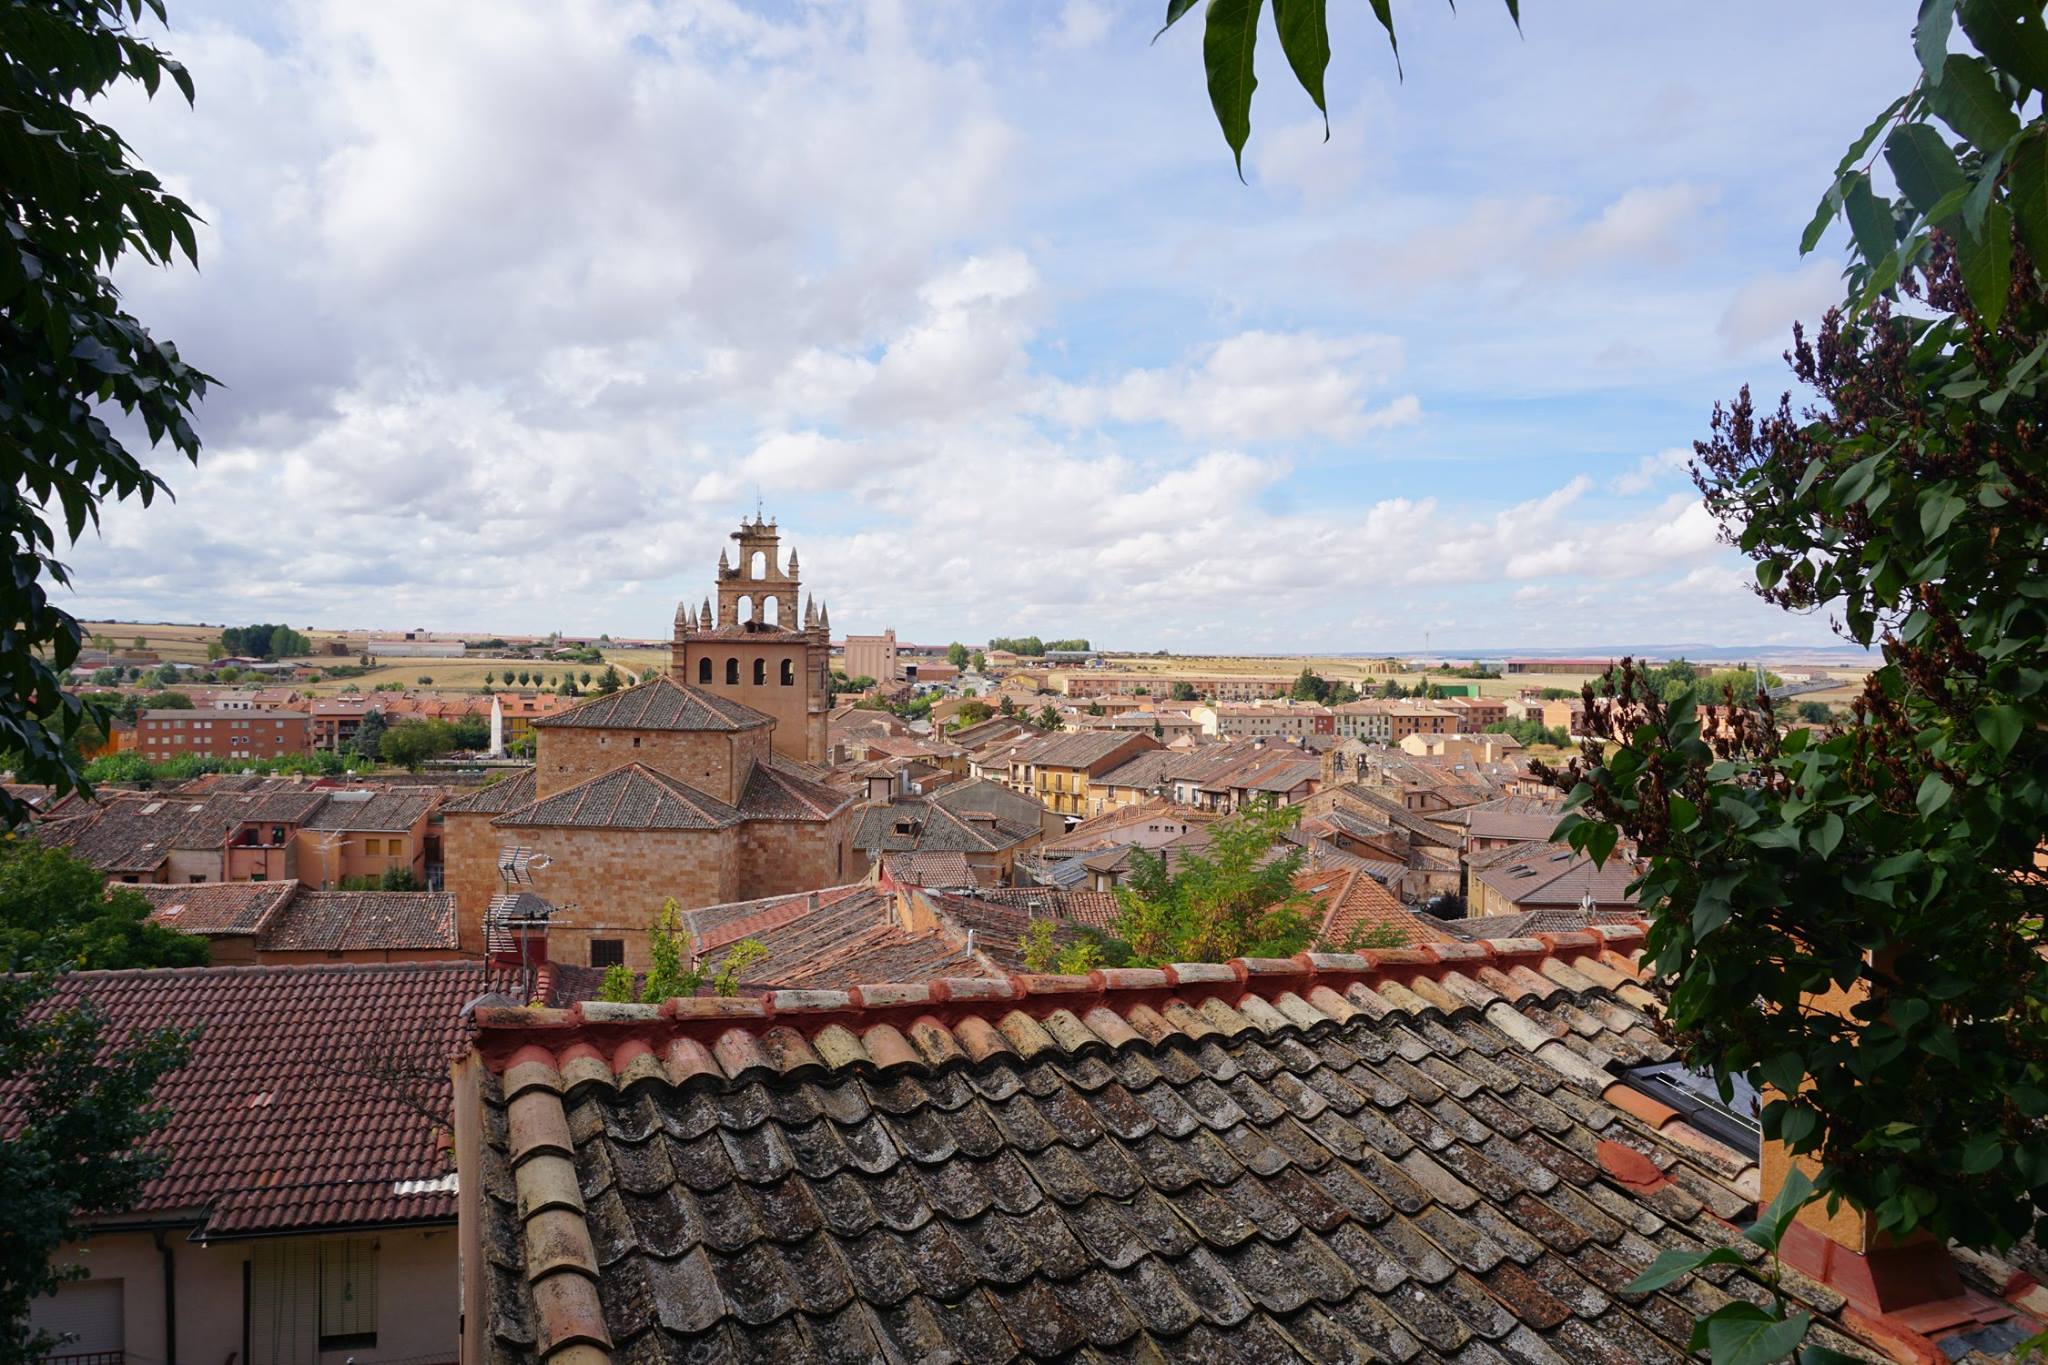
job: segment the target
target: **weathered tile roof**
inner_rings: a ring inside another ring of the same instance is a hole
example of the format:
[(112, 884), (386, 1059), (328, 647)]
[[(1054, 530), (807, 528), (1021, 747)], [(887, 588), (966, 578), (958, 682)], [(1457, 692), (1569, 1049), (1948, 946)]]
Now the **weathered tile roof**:
[(305, 825), (327, 802), (327, 792), (302, 788), (275, 788), (244, 792), (215, 792), (207, 796), (201, 808), (179, 823), (173, 838), (175, 848), (211, 850), (222, 845), (239, 826), (246, 823)]
[(772, 759), (753, 766), (737, 809), (744, 818), (817, 822), (827, 820), (854, 803), (857, 798), (854, 794), (826, 785)]
[(1576, 907), (1589, 897), (1595, 905), (1634, 902), (1627, 889), (1639, 873), (1627, 857), (1610, 858), (1604, 867), (1595, 867), (1591, 859), (1562, 844), (1530, 842), (1484, 853), (1470, 860), (1470, 876), (1512, 901), (1520, 910), (1552, 906)]
[(506, 827), (552, 827), (666, 830), (726, 828), (741, 822), (741, 813), (720, 800), (640, 763), (620, 767), (496, 817), (491, 824)]
[(592, 728), (687, 731), (738, 731), (774, 725), (772, 718), (730, 698), (678, 682), (665, 673), (648, 681), (534, 721), (535, 728)]
[[(1436, 921), (1449, 934), (1459, 939), (1474, 940), (1576, 931), (1603, 924), (1619, 924), (1633, 921), (1636, 917), (1633, 911), (1595, 908), (1590, 914), (1576, 904), (1512, 914)], [(1433, 916), (1423, 915), (1424, 920), (1434, 920)]]
[(328, 794), (326, 802), (306, 823), (308, 829), (343, 831), (408, 831), (441, 801), (442, 793), (439, 789), (399, 788), (369, 792), (366, 798), (352, 792)]
[(1105, 731), (1079, 731), (1079, 732), (1047, 734), (1045, 743), (1030, 750), (1015, 760), (1041, 767), (1086, 768), (1139, 741), (1141, 747), (1149, 747), (1152, 743), (1148, 736)]
[(256, 935), (300, 888), (296, 879), (257, 883), (139, 884), (120, 888), (140, 893), (152, 906), (151, 918), (167, 927), (203, 937)]
[(502, 780), (485, 786), (449, 802), (443, 809), (444, 813), (474, 813), (499, 814), (527, 805), (535, 799), (536, 786), (535, 769), (529, 766)]
[(1054, 887), (986, 887), (976, 893), (977, 898), (1022, 910), (1031, 918), (1047, 918), (1065, 920), (1103, 930), (1114, 929), (1120, 918), (1120, 908), (1113, 892), (1087, 889), (1069, 889)]
[(453, 894), (444, 892), (316, 891), (300, 889), (264, 927), (256, 942), (259, 951), (454, 951), (459, 947)]
[(746, 979), (763, 986), (798, 988), (842, 988), (881, 977), (904, 981), (926, 981), (952, 976), (969, 977), (997, 975), (998, 966), (968, 944), (965, 934), (946, 924), (918, 932), (904, 926), (894, 890), (869, 885), (862, 892), (755, 936), (770, 952)]
[[(89, 999), (120, 1029), (199, 1026), (189, 1062), (157, 1088), (169, 1122), (158, 1138), (169, 1164), (127, 1213), (140, 1216), (196, 1214), (201, 1239), (453, 1222), (456, 1202), (435, 1124), (377, 1079), (381, 1063), (400, 1058), (429, 1075), (468, 1045), (461, 1007), (492, 988), (484, 967), (473, 963), (283, 966), (71, 973), (58, 979), (52, 1001), (60, 1007)], [(19, 1097), (0, 1079), (0, 1116)], [(445, 1105), (451, 1092), (433, 1085), (422, 1098)], [(428, 1190), (402, 1193), (424, 1181)]]
[(977, 886), (980, 881), (964, 853), (955, 851), (889, 853), (885, 855), (883, 865), (888, 875), (899, 882), (914, 886), (952, 889)]
[[(1035, 819), (1027, 827), (1000, 817), (992, 823), (977, 822), (930, 798), (899, 798), (863, 808), (855, 828), (854, 845), (871, 855), (882, 852), (938, 852), (989, 853), (1010, 847), (1040, 833), (1040, 826)], [(907, 824), (913, 827), (906, 831), (897, 827)]]
[(1306, 868), (1295, 877), (1295, 887), (1311, 896), (1320, 919), (1315, 940), (1341, 950), (1352, 941), (1352, 935), (1378, 928), (1395, 930), (1402, 935), (1402, 947), (1449, 941), (1454, 936), (1402, 905), (1367, 869)]
[(202, 801), (147, 794), (136, 796), (122, 794), (68, 809), (64, 815), (34, 823), (28, 832), (44, 846), (63, 848), (109, 875), (148, 874), (163, 865), (187, 827), (206, 805)]
[(1032, 829), (1042, 828), (1044, 809), (1038, 802), (998, 783), (984, 779), (972, 779), (949, 784), (929, 797), (932, 802), (959, 816), (993, 815), (1006, 824)]
[[(465, 1207), (483, 1247), (481, 1318), (488, 1360), (698, 1359), (1285, 1359), (1682, 1362), (1694, 1317), (1733, 1295), (1763, 1301), (1756, 1275), (1723, 1266), (1646, 1297), (1621, 1291), (1663, 1249), (1726, 1245), (1757, 1261), (1730, 1224), (1757, 1198), (1755, 1165), (1667, 1113), (1644, 1119), (1611, 1073), (1623, 1063), (1665, 1056), (1625, 950), (1640, 934), (1622, 933), (1126, 971), (769, 993), (759, 999), (479, 1012), (481, 1165)], [(1857, 1350), (1836, 1327), (1842, 1297), (1793, 1271), (1782, 1282), (1793, 1303), (1824, 1315), (1813, 1340)]]

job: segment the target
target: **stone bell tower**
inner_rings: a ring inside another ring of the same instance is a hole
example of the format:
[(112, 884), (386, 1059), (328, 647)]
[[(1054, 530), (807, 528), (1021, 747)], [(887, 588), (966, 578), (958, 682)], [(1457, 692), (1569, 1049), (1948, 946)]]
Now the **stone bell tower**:
[(681, 602), (675, 614), (670, 673), (676, 680), (732, 698), (775, 719), (774, 752), (823, 766), (828, 759), (827, 716), (829, 709), (829, 617), (823, 607), (806, 602), (799, 614), (799, 564), (794, 548), (782, 559), (778, 527), (759, 513), (730, 535), (735, 547), (721, 550), (717, 571), (715, 612), (710, 597), (698, 609)]

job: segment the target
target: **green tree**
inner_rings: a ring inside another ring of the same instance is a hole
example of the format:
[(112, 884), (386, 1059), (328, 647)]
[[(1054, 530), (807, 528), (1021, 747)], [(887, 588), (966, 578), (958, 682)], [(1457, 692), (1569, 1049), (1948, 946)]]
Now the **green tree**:
[[(1811, 340), (1796, 328), (1788, 359), (1814, 405), (1757, 409), (1746, 391), (1715, 412), (1693, 472), (1728, 539), (1755, 562), (1758, 593), (1790, 611), (1829, 611), (1849, 639), (1881, 652), (1841, 732), (1778, 734), (1771, 699), (1757, 690), (1716, 708), (1705, 739), (1692, 695), (1673, 702), (1633, 663), (1585, 691), (1590, 732), (1616, 737), (1550, 777), (1571, 790), (1565, 837), (1603, 862), (1627, 839), (1646, 862), (1636, 892), (1651, 921), (1648, 964), (1674, 982), (1668, 1014), (1693, 1060), (1724, 1077), (1757, 1072), (1770, 1086), (1764, 1134), (1818, 1161), (1817, 1191), (1872, 1214), (1882, 1231), (1999, 1248), (2048, 1226), (2048, 965), (2041, 953), (2048, 887), (2036, 860), (2048, 802), (2048, 597), (2041, 562), (2048, 539), (2048, 377), (2038, 367), (2048, 336), (2048, 127), (2034, 93), (2048, 87), (2039, 5), (1925, 3), (1913, 46), (1922, 68), (1915, 87), (1883, 110), (1843, 158), (1801, 245), (1810, 250), (1838, 217), (1849, 225), (1848, 296)], [(1898, 193), (1883, 194), (1869, 173), (1879, 141)], [(1805, 1007), (1829, 989), (1859, 1002), (1843, 1012)], [(1973, 50), (1953, 50), (1952, 20)]]
[(595, 690), (598, 696), (610, 695), (621, 689), (622, 681), (618, 670), (613, 666), (608, 664), (598, 677)]
[(218, 640), (208, 642), (206, 646), (206, 657), (209, 662), (216, 661), (225, 656), (226, 652), (225, 648)]
[(107, 887), (103, 873), (68, 853), (13, 836), (0, 836), (0, 972), (32, 971), (38, 968), (95, 970), (206, 965), (208, 949), (204, 939), (174, 931), (150, 920), (150, 904), (134, 891)]
[(426, 762), (444, 755), (456, 746), (454, 728), (447, 723), (438, 719), (408, 718), (387, 729), (380, 739), (377, 756), (381, 761), (402, 765), (410, 771), (418, 771)]
[(946, 661), (955, 668), (965, 668), (969, 661), (970, 656), (967, 647), (962, 643), (955, 641), (947, 646), (945, 654)]
[(416, 680), (417, 684), (423, 686), (431, 686), (434, 680), (431, 675), (419, 675)]
[(1006, 717), (1014, 717), (1017, 713), (1017, 705), (1013, 697), (1006, 692), (998, 702), (997, 709), (1000, 714)]
[(951, 723), (954, 729), (963, 729), (986, 721), (994, 715), (994, 710), (988, 703), (978, 700), (971, 700), (964, 703), (954, 716)]
[(1078, 926), (1067, 926), (1064, 938), (1051, 920), (1041, 919), (1030, 921), (1020, 947), (1022, 960), (1027, 971), (1082, 975), (1103, 964), (1106, 956), (1102, 942)]
[(1036, 718), (1035, 723), (1038, 728), (1045, 731), (1056, 731), (1062, 728), (1063, 724), (1059, 713), (1049, 702), (1041, 710)]
[(1799, 702), (1795, 709), (1797, 719), (1808, 724), (1823, 725), (1830, 723), (1834, 716), (1833, 710), (1827, 703), (1809, 700)]
[(579, 674), (579, 682), (583, 685), (588, 686), (594, 680), (591, 671), (585, 670)]
[(423, 890), (410, 867), (392, 867), (384, 870), (378, 879), (378, 890), (390, 892), (415, 892)]
[(971, 652), (970, 659), (971, 670), (977, 673), (984, 671), (986, 664), (986, 657), (984, 651), (976, 649)]
[(379, 761), (382, 755), (382, 745), (387, 733), (387, 725), (381, 710), (372, 709), (366, 712), (359, 724), (352, 743), (354, 753), (373, 762)]
[(470, 713), (450, 725), (450, 736), (453, 748), (462, 750), (475, 751), (487, 748), (490, 742), (489, 725), (482, 716)]
[(482, 682), (487, 689), (494, 684), (496, 680), (496, 676), (494, 671), (487, 671), (483, 677)]
[(88, 1219), (132, 1208), (143, 1188), (163, 1169), (163, 1156), (147, 1142), (168, 1118), (168, 1111), (152, 1102), (160, 1080), (186, 1063), (196, 1032), (171, 1030), (121, 1036), (90, 1003), (67, 1007), (52, 1001), (53, 974), (48, 970), (0, 978), (0, 1073), (10, 1078), (12, 1126), (0, 1153), (0, 1309), (0, 1358), (39, 1360), (58, 1342), (28, 1325), (30, 1302), (87, 1273), (59, 1253), (82, 1240)]
[(1305, 913), (1309, 898), (1292, 884), (1305, 856), (1299, 848), (1282, 849), (1282, 835), (1298, 821), (1298, 808), (1251, 806), (1212, 826), (1209, 846), (1183, 854), (1170, 872), (1164, 857), (1142, 850), (1133, 851), (1130, 873), (1117, 892), (1119, 915), (1115, 936), (1128, 946), (1134, 965), (1156, 965), (1168, 962), (1221, 961), (1240, 956), (1290, 956), (1308, 947), (1313, 931)]
[(1102, 716), (1106, 713), (1099, 700), (1091, 699), (1084, 712), (1091, 716)]
[(1177, 701), (1199, 701), (1199, 694), (1192, 683), (1185, 681), (1176, 681), (1171, 684), (1170, 699)]

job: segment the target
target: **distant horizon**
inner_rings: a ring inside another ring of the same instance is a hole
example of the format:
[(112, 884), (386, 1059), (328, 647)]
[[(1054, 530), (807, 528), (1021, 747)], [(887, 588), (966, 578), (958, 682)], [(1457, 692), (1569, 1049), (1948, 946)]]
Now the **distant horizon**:
[[(1742, 658), (1758, 660), (1816, 658), (1863, 659), (1878, 652), (1838, 639), (1832, 643), (1794, 644), (1759, 643), (1720, 645), (1703, 642), (1493, 646), (1458, 645), (1377, 649), (1298, 649), (1270, 650), (1224, 647), (1193, 650), (1165, 648), (1169, 657), (1304, 659), (1508, 659), (1648, 658), (1657, 660)], [(339, 626), (299, 623), (297, 629), (324, 634), (379, 632), (390, 638), (411, 631), (470, 640), (512, 637), (539, 638), (551, 632), (464, 629), (426, 626)], [(147, 620), (81, 615), (81, 625), (111, 627), (209, 629), (251, 624), (247, 622), (155, 619)], [(987, 636), (980, 640), (959, 637), (915, 639), (898, 632), (900, 647), (939, 648), (958, 642), (971, 649), (988, 649)], [(1098, 653), (1144, 657), (1157, 655), (1164, 646), (1104, 645), (1091, 640), (1090, 647)], [(613, 642), (659, 647), (668, 643), (668, 636), (614, 635)], [(595, 640), (611, 632), (559, 631), (564, 638)], [(853, 635), (881, 633), (856, 630)], [(1048, 637), (1039, 638), (1083, 638), (1064, 635)]]

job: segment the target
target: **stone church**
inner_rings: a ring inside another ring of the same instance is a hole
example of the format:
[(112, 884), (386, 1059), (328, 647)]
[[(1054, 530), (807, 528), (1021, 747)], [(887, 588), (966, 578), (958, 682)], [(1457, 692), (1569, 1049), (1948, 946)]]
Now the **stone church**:
[[(734, 534), (742, 555), (737, 568), (721, 553), (716, 611), (677, 609), (669, 673), (536, 721), (533, 767), (443, 807), (446, 886), (456, 897), (462, 949), (480, 955), (489, 947), (491, 903), (514, 889), (538, 896), (550, 906), (547, 952), (555, 962), (645, 969), (648, 926), (669, 896), (685, 909), (810, 890), (858, 879), (866, 867), (852, 846), (856, 797), (822, 782), (825, 751), (829, 622), (824, 609), (805, 602), (799, 628), (796, 555), (781, 565), (776, 528), (758, 517)], [(508, 850), (522, 850), (524, 873), (515, 888), (500, 872)]]

